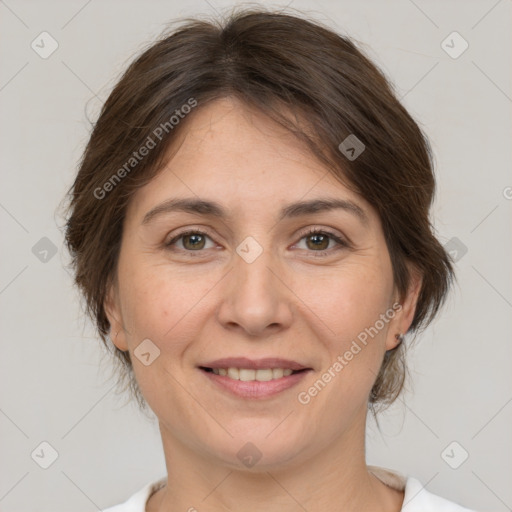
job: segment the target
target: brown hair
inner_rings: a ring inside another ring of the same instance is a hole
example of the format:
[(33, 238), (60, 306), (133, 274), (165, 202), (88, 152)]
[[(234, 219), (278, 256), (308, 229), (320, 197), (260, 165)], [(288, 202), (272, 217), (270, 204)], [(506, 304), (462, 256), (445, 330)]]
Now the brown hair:
[[(77, 176), (69, 192), (69, 208), (65, 235), (76, 283), (83, 293), (89, 315), (93, 318), (102, 341), (112, 351), (118, 363), (118, 383), (126, 382), (142, 409), (146, 405), (134, 377), (129, 353), (121, 351), (108, 342), (110, 325), (103, 308), (109, 286), (115, 279), (126, 208), (134, 192), (154, 177), (162, 167), (167, 149), (179, 131), (185, 129), (192, 106), (197, 110), (211, 101), (224, 97), (235, 97), (264, 113), (294, 133), (329, 169), (332, 174), (361, 195), (374, 206), (380, 217), (392, 264), (395, 284), (403, 297), (412, 278), (406, 262), (418, 270), (423, 279), (414, 317), (409, 333), (416, 332), (430, 322), (443, 302), (453, 278), (453, 270), (449, 257), (434, 235), (429, 217), (435, 186), (430, 145), (421, 130), (398, 100), (382, 72), (348, 39), (317, 23), (292, 15), (260, 8), (231, 12), (225, 21), (188, 19), (147, 48), (127, 69), (105, 102), (83, 155)], [(405, 342), (386, 354), (369, 399), (370, 408), (393, 402), (403, 388), (406, 369), (404, 357)], [(348, 158), (338, 147), (350, 135), (355, 135), (366, 149), (355, 159)], [(150, 139), (157, 144), (141, 157), (141, 148), (149, 145)]]

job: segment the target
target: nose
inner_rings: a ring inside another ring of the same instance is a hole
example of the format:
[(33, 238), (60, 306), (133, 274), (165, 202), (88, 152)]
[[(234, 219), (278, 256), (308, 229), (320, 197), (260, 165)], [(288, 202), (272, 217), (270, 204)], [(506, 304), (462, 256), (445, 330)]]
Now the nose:
[(218, 312), (218, 321), (227, 329), (234, 331), (238, 330), (253, 337), (260, 337), (286, 329), (291, 325), (293, 315), (292, 308), (292, 300), (293, 294), (286, 284), (283, 271), (278, 262), (273, 260), (269, 250), (265, 250), (256, 260), (249, 263), (235, 254), (233, 267), (224, 281), (222, 291), (222, 302)]

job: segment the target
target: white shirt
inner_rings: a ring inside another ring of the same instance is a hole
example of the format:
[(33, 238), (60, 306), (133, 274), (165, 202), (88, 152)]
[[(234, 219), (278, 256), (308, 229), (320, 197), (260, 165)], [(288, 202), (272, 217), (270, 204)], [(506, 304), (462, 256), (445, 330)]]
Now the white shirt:
[[(400, 491), (404, 491), (404, 499), (401, 512), (475, 512), (427, 491), (418, 480), (412, 477), (406, 477), (396, 472), (383, 468), (375, 466), (367, 466), (369, 471), (385, 484), (392, 488)], [(143, 488), (131, 496), (128, 500), (123, 503), (104, 510), (103, 512), (145, 512), (146, 504), (150, 496), (166, 483), (166, 477), (155, 482), (146, 484)]]

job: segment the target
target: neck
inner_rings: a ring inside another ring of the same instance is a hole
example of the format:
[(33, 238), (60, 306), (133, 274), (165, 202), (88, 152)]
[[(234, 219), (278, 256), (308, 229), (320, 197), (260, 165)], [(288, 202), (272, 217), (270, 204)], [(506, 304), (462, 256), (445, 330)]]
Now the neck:
[(362, 510), (371, 510), (377, 512), (400, 512), (404, 493), (389, 488), (368, 471), (365, 463), (364, 426), (356, 425), (337, 439), (325, 442), (324, 449), (310, 457), (297, 455), (293, 460), (278, 467), (258, 469), (258, 465), (246, 470), (224, 463), (218, 459), (191, 449), (176, 439), (160, 424), (168, 474), (167, 485), (148, 500), (146, 512), (174, 512), (188, 510), (232, 511), (247, 510), (254, 512), (296, 512), (301, 509), (310, 512), (354, 512)]

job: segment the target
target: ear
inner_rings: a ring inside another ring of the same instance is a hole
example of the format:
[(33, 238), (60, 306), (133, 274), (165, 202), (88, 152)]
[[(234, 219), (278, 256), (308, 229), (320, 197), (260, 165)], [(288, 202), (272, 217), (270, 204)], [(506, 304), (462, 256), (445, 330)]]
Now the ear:
[(416, 309), (417, 303), (423, 280), (420, 272), (412, 265), (408, 265), (408, 269), (410, 277), (409, 288), (401, 300), (396, 300), (394, 304), (399, 303), (401, 307), (397, 312), (393, 320), (390, 324), (386, 341), (386, 350), (390, 350), (396, 347), (401, 341), (396, 335), (405, 335), (413, 321)]
[(110, 324), (110, 336), (113, 343), (119, 350), (128, 351), (128, 347), (127, 343), (125, 330), (122, 321), (121, 309), (119, 304), (118, 295), (115, 284), (111, 283), (108, 290), (104, 305), (104, 310)]

